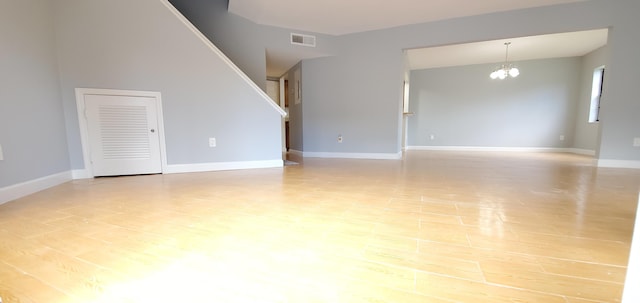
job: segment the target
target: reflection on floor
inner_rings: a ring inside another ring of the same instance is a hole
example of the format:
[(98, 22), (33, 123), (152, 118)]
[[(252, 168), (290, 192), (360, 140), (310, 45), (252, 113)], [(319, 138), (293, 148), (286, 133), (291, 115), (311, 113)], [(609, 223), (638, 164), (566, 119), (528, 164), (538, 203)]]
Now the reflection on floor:
[(108, 178), (73, 181), (0, 206), (0, 296), (6, 302), (449, 302), (620, 302), (640, 181), (640, 170), (595, 168), (591, 158), (567, 154), (408, 152), (403, 160), (301, 159), (300, 165), (270, 169)]

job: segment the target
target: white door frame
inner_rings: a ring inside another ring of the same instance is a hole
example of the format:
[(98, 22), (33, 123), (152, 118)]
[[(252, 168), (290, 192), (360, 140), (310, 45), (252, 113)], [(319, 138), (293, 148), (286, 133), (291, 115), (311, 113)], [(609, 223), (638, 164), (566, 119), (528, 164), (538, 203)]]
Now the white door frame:
[(159, 92), (123, 90), (105, 89), (83, 88), (76, 88), (75, 91), (79, 125), (84, 163), (84, 170), (74, 171), (73, 178), (75, 179), (90, 178), (94, 177), (90, 154), (88, 125), (86, 116), (85, 95), (98, 95), (119, 96), (142, 97), (148, 97), (152, 98), (156, 101), (157, 117), (158, 127), (157, 125), (160, 147), (161, 169), (163, 173), (167, 171), (167, 163), (165, 137), (162, 108), (161, 93)]
[[(284, 76), (279, 79), (279, 93), (280, 91), (279, 98), (279, 105), (286, 113), (287, 109), (285, 107), (285, 101), (286, 95), (284, 95), (289, 93), (285, 90), (285, 84), (286, 76)], [(286, 122), (289, 118), (287, 113), (287, 115), (283, 116), (281, 120), (281, 134), (282, 140), (281, 140), (283, 156), (283, 159), (285, 159), (284, 155), (287, 151), (286, 146)]]

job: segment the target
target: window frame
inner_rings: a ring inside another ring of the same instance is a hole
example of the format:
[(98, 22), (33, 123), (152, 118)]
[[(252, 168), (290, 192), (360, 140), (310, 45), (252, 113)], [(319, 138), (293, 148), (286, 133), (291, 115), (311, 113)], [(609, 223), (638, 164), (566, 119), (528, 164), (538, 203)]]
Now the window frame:
[(598, 123), (600, 120), (600, 106), (603, 90), (604, 84), (605, 66), (603, 65), (595, 68), (593, 72), (591, 97), (590, 102), (590, 106), (588, 120), (589, 123)]

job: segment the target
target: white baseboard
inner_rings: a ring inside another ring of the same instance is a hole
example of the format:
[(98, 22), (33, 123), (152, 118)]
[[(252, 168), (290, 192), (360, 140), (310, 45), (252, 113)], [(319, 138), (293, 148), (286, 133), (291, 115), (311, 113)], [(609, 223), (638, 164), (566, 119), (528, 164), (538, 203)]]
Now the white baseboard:
[(94, 177), (89, 173), (89, 171), (85, 169), (77, 169), (71, 171), (72, 175), (72, 177), (74, 180), (81, 179), (89, 179)]
[[(210, 163), (183, 164), (171, 165), (167, 165), (163, 172), (164, 174), (196, 172), (215, 171), (230, 170), (245, 169), (264, 168), (283, 167), (283, 160), (279, 159), (278, 160), (258, 161), (246, 161), (232, 162)], [(87, 169), (80, 169), (71, 171), (73, 179), (83, 179), (94, 178)]]
[(227, 162), (213, 163), (180, 164), (167, 165), (166, 170), (162, 172), (166, 174), (179, 173), (201, 172), (212, 171), (234, 170), (247, 169), (270, 168), (283, 167), (284, 163), (282, 159), (278, 159), (274, 160), (254, 161)]
[(28, 181), (0, 188), (0, 204), (8, 202), (37, 192), (69, 181), (72, 180), (72, 175), (71, 171), (66, 171), (60, 173), (51, 175)]
[(497, 152), (538, 152), (561, 153), (572, 153), (595, 156), (595, 151), (591, 150), (572, 148), (558, 148), (536, 147), (488, 147), (466, 146), (407, 146), (405, 150), (443, 151), (474, 151)]
[(584, 155), (591, 156), (595, 156), (596, 153), (595, 150), (582, 149), (576, 148), (569, 148), (565, 151), (571, 153)]
[(640, 161), (630, 160), (623, 160), (603, 159), (598, 159), (598, 163), (597, 166), (599, 167), (614, 168), (625, 168), (640, 169)]
[(303, 157), (312, 158), (335, 158), (358, 159), (370, 159), (393, 160), (397, 160), (402, 159), (402, 152), (396, 153), (344, 153), (322, 152), (303, 152)]

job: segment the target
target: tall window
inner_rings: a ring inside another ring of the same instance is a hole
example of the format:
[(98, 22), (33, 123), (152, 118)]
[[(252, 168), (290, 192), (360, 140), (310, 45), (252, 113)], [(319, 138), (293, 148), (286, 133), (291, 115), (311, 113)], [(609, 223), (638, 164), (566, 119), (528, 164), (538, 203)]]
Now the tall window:
[(409, 91), (410, 85), (409, 87), (409, 82), (405, 81), (403, 87), (403, 113), (408, 113), (409, 111)]
[(595, 69), (593, 75), (592, 89), (590, 109), (589, 116), (589, 123), (595, 123), (599, 121), (599, 117), (600, 101), (601, 100), (605, 68), (606, 67), (602, 66)]

